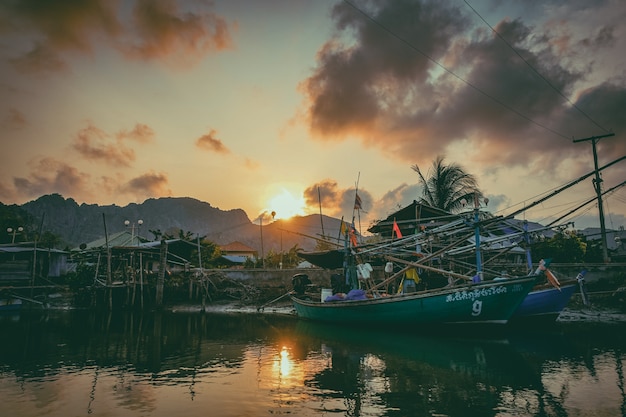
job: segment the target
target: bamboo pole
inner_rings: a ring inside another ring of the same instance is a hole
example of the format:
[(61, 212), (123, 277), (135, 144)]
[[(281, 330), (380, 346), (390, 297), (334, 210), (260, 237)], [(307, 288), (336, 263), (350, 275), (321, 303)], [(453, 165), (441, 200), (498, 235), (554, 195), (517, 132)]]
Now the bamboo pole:
[(448, 275), (457, 278), (465, 279), (466, 280), (471, 281), (471, 278), (467, 276), (450, 271), (448, 271), (438, 268), (426, 265), (389, 256), (386, 256), (386, 259), (396, 262), (405, 264), (409, 266), (409, 268), (414, 267), (423, 269)]
[(445, 252), (451, 248), (466, 240), (474, 235), (473, 231), (472, 233), (462, 237), (462, 238), (433, 253), (421, 259), (413, 265), (406, 266), (396, 273), (391, 276), (380, 283), (372, 287), (369, 291), (373, 291), (384, 286), (388, 284), (400, 276), (409, 269), (416, 266), (422, 268), (424, 267), (423, 263)]

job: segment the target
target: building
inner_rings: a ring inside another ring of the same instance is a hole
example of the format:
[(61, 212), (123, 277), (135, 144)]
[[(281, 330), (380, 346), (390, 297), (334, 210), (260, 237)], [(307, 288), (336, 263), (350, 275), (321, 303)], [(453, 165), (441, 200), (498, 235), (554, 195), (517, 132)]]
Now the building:
[(220, 246), (220, 249), (222, 253), (222, 258), (228, 263), (232, 265), (242, 265), (249, 259), (254, 262), (258, 257), (257, 251), (250, 247), (238, 241), (235, 241), (228, 244)]

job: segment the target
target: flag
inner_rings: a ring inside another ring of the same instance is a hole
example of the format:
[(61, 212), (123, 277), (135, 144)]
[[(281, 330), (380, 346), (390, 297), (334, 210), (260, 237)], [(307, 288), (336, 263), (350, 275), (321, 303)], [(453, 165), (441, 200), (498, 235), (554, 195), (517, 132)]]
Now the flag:
[(361, 208), (362, 210), (362, 201), (358, 193), (355, 193), (355, 198), (354, 209), (360, 210)]
[(356, 234), (356, 230), (353, 224), (352, 223), (349, 227), (349, 238), (351, 243), (353, 247), (357, 247), (358, 245), (357, 237)]
[(394, 217), (393, 227), (392, 236), (393, 238), (393, 235), (394, 231), (397, 237), (398, 238), (402, 238), (402, 234), (398, 225)]
[(344, 221), (342, 219), (341, 221), (340, 228), (340, 232), (342, 236), (345, 236), (347, 231), (346, 225)]

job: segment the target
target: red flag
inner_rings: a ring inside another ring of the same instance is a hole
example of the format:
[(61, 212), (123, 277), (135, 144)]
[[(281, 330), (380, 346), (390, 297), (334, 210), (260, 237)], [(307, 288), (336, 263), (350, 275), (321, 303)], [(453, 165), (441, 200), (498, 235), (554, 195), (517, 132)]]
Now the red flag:
[(362, 201), (357, 192), (355, 195), (355, 198), (354, 209), (361, 210), (362, 208)]
[(392, 236), (393, 238), (393, 236), (394, 231), (397, 237), (398, 238), (402, 238), (402, 234), (398, 225), (395, 219), (394, 218), (393, 227)]

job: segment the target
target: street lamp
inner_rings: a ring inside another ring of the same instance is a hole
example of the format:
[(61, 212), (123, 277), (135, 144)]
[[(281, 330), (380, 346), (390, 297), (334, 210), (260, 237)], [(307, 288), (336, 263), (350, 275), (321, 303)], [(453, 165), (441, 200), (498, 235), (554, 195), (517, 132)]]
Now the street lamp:
[(12, 234), (12, 239), (11, 243), (14, 244), (15, 242), (15, 238), (17, 233), (19, 233), (23, 232), (24, 228), (20, 226), (15, 229), (10, 227), (6, 229), (9, 234)]
[(143, 220), (139, 219), (136, 226), (134, 222), (132, 224), (128, 219), (127, 221), (126, 219), (124, 223), (126, 227), (130, 227), (131, 229), (131, 245), (134, 245), (135, 229), (136, 227), (137, 231), (138, 231), (141, 225), (143, 224)]
[[(283, 249), (282, 232), (282, 228), (280, 228), (280, 256), (279, 269), (283, 269)], [(272, 218), (273, 222), (275, 219), (276, 212), (274, 211), (271, 212)]]

